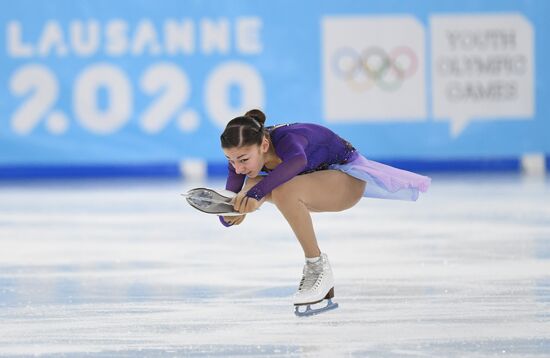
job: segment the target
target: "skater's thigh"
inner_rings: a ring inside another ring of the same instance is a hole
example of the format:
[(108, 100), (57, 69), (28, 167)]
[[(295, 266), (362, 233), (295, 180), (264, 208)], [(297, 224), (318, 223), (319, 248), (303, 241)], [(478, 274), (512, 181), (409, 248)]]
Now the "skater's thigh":
[(294, 177), (289, 181), (274, 189), (272, 194), (281, 197), (296, 197), (306, 205), (310, 211), (316, 212), (337, 211), (348, 209), (357, 203), (363, 195), (366, 183), (340, 171), (334, 170), (323, 170)]

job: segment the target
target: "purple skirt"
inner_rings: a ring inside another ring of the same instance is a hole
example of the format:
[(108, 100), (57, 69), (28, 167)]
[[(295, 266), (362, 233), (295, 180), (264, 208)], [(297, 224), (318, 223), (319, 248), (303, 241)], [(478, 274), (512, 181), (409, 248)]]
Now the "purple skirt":
[(329, 166), (329, 169), (338, 170), (356, 178), (364, 181), (367, 183), (363, 197), (400, 200), (417, 201), (420, 192), (426, 192), (430, 186), (431, 178), (407, 171), (399, 169), (367, 159), (358, 153), (357, 158), (346, 164), (334, 164)]

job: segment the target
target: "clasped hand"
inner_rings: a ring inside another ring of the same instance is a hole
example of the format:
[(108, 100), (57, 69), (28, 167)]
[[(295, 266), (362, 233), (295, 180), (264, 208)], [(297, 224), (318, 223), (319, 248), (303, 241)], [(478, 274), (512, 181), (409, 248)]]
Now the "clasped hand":
[(244, 215), (236, 216), (222, 216), (225, 222), (231, 225), (238, 225), (243, 222), (244, 218), (246, 217), (246, 213), (252, 212), (258, 209), (262, 205), (266, 198), (264, 198), (259, 201), (253, 198), (247, 197), (245, 191), (242, 191), (233, 198), (231, 202), (233, 205), (235, 210)]
[(253, 198), (246, 196), (246, 192), (242, 191), (235, 196), (231, 202), (233, 205), (234, 209), (240, 213), (244, 214), (252, 212), (258, 209), (262, 204), (264, 200), (259, 201)]

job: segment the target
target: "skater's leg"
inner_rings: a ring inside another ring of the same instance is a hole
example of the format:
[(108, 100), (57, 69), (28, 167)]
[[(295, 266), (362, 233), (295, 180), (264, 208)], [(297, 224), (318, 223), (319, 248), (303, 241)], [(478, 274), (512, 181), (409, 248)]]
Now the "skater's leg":
[(320, 250), (318, 246), (311, 218), (310, 211), (318, 212), (341, 211), (351, 207), (357, 203), (363, 195), (365, 183), (342, 172), (333, 170), (325, 170), (295, 177), (274, 189), (271, 194), (271, 201), (276, 205), (290, 225), (302, 247), (306, 257), (316, 257), (320, 255)]
[(281, 191), (275, 193), (275, 191), (272, 193), (273, 201), (285, 218), (291, 227), (296, 237), (301, 245), (305, 255), (308, 258), (319, 257), (321, 253), (316, 238), (310, 213), (305, 203), (300, 200), (296, 197), (285, 197)]

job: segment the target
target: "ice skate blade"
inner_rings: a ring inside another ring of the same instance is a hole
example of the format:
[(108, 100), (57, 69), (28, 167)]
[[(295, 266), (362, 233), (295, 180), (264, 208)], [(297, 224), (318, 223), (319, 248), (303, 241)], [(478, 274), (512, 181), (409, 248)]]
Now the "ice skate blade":
[[(331, 299), (327, 299), (327, 305), (324, 307), (315, 309), (310, 307), (313, 304), (295, 305), (295, 315), (299, 317), (307, 317), (315, 315), (338, 308), (338, 303), (333, 303)], [(302, 307), (305, 306), (305, 311), (301, 312), (299, 307)]]
[(244, 214), (242, 214), (234, 210), (231, 200), (236, 194), (226, 190), (215, 190), (207, 188), (195, 188), (190, 190), (186, 193), (181, 195), (186, 198), (186, 200), (190, 206), (204, 213), (223, 216), (239, 216)]

